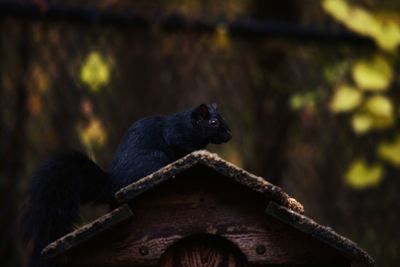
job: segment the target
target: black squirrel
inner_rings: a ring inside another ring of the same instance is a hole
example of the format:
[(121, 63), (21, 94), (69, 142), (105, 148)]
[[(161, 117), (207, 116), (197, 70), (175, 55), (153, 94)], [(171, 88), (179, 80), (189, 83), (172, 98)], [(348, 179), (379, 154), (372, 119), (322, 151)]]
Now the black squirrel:
[(29, 264), (30, 267), (39, 267), (48, 266), (46, 262), (42, 259), (40, 253), (43, 248), (51, 242), (73, 230), (73, 224), (79, 221), (79, 210), (80, 204), (91, 203), (113, 203), (113, 194), (121, 188), (151, 173), (193, 151), (205, 148), (208, 143), (219, 144), (231, 140), (230, 130), (225, 120), (218, 112), (215, 104), (208, 105), (202, 104), (183, 112), (170, 115), (147, 117), (139, 120), (130, 127), (119, 146), (113, 160), (109, 171), (105, 172), (84, 154), (75, 151), (55, 155), (47, 160), (36, 172), (33, 177), (29, 193), (29, 203), (22, 217), (23, 235), (26, 241), (33, 240), (33, 250)]

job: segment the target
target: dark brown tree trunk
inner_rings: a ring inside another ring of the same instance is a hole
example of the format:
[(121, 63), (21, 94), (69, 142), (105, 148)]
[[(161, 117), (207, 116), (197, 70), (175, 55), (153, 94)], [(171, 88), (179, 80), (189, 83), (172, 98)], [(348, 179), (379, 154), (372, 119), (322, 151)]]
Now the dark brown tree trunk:
[(20, 42), (18, 49), (20, 53), (20, 65), (21, 75), (19, 80), (15, 85), (15, 92), (6, 95), (10, 98), (6, 100), (12, 103), (11, 107), (15, 116), (12, 124), (7, 127), (5, 122), (0, 122), (0, 126), (3, 132), (1, 136), (0, 171), (1, 182), (0, 185), (0, 208), (1, 212), (0, 225), (3, 234), (0, 237), (0, 261), (4, 267), (19, 266), (20, 262), (19, 254), (17, 256), (17, 240), (18, 232), (17, 212), (18, 186), (20, 181), (20, 177), (23, 172), (23, 158), (26, 133), (27, 107), (27, 97), (26, 78), (29, 62), (29, 52), (28, 48), (29, 44), (29, 25), (23, 23), (20, 29), (21, 33)]
[[(273, 183), (280, 186), (282, 183), (282, 179), (286, 165), (285, 147), (287, 144), (287, 135), (293, 123), (295, 114), (288, 107), (288, 101), (289, 97), (292, 93), (292, 89), (287, 86), (287, 80), (282, 83), (281, 78), (283, 70), (278, 67), (286, 64), (289, 59), (287, 48), (275, 45), (268, 47), (267, 51), (264, 46), (255, 49), (259, 49), (257, 53), (258, 63), (262, 70), (268, 77), (261, 88), (253, 88), (255, 102), (254, 107), (258, 130), (255, 136), (255, 155), (263, 160), (251, 163), (250, 167), (255, 173), (264, 177)], [(269, 1), (254, 0), (249, 3), (249, 11), (255, 19), (266, 20), (275, 20), (293, 23), (299, 21), (300, 11), (298, 0)], [(290, 72), (286, 75), (290, 76)]]

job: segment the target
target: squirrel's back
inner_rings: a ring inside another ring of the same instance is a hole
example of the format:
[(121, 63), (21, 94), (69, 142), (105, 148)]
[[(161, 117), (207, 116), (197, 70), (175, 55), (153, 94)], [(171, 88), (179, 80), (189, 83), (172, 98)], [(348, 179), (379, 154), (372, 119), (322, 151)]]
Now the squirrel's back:
[(218, 144), (228, 141), (231, 137), (230, 130), (227, 124), (221, 115), (217, 111), (216, 105), (207, 105), (203, 104), (199, 106), (182, 112), (169, 115), (148, 117), (135, 122), (129, 129), (123, 138), (118, 148), (111, 165), (109, 172), (113, 179), (115, 191), (151, 173), (193, 151), (205, 148), (208, 143), (214, 143)]
[(46, 245), (72, 230), (75, 222), (79, 221), (79, 208), (81, 203), (94, 202), (112, 202), (114, 193), (121, 188), (159, 169), (190, 152), (203, 148), (209, 143), (220, 143), (228, 141), (231, 137), (229, 128), (223, 118), (216, 110), (216, 106), (204, 104), (180, 113), (169, 115), (149, 117), (140, 120), (133, 124), (125, 135), (115, 155), (109, 171), (105, 172), (84, 154), (77, 152), (73, 152), (58, 154), (52, 157), (43, 164), (34, 175), (29, 196), (29, 204), (23, 216), (23, 226), (25, 230), (25, 239), (33, 241), (34, 247), (30, 263), (30, 267), (42, 267), (48, 265), (40, 256), (41, 251)]

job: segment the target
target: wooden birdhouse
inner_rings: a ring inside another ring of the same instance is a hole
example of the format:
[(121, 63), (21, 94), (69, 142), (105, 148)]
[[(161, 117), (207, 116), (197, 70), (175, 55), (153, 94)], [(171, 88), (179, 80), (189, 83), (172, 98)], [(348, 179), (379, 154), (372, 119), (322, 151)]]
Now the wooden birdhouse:
[(197, 151), (118, 191), (115, 196), (121, 205), (107, 214), (48, 245), (42, 253), (49, 261), (53, 261), (63, 266), (160, 266), (164, 267), (197, 266), (333, 266), (337, 267), (354, 266), (374, 266), (373, 259), (352, 241), (334, 232), (331, 228), (322, 226), (304, 215), (304, 210), (301, 204), (278, 187), (257, 176), (237, 167), (206, 151)]

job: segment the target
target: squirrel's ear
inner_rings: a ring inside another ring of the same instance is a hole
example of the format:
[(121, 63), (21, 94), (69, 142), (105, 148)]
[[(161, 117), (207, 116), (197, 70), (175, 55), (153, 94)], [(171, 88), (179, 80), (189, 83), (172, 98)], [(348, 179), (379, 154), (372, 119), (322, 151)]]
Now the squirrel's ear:
[(192, 114), (192, 117), (197, 121), (201, 119), (205, 119), (209, 117), (210, 115), (209, 110), (206, 104), (202, 104), (196, 108), (195, 109)]
[(217, 110), (217, 106), (218, 108), (217, 103), (212, 103), (211, 106), (216, 110)]

